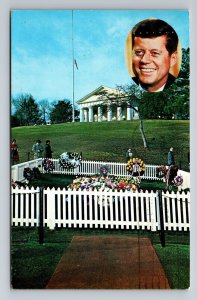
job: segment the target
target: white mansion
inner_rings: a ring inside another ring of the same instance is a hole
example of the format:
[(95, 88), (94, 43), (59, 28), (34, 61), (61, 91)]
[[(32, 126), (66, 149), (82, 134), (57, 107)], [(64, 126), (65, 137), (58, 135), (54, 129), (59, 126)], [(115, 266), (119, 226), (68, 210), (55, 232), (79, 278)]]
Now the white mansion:
[(116, 121), (138, 119), (138, 114), (132, 109), (127, 101), (125, 101), (126, 95), (121, 92), (117, 89), (113, 89), (105, 86), (101, 86), (96, 89), (76, 102), (79, 106), (80, 110), (80, 122), (96, 122), (109, 121), (118, 120)]

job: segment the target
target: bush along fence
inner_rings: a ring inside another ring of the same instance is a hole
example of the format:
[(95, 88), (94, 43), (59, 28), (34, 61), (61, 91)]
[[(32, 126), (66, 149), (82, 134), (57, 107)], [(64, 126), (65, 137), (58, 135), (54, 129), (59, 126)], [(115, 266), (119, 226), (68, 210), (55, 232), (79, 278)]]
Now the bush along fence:
[(42, 188), (14, 187), (11, 193), (11, 226), (39, 226), (40, 222), (43, 222), (43, 226), (53, 229), (57, 227), (80, 228), (99, 228), (145, 230), (156, 231), (160, 230), (179, 231), (189, 231), (190, 225), (190, 193), (180, 192), (171, 192), (125, 191), (110, 191), (108, 192), (100, 190), (88, 190), (59, 189), (51, 188), (44, 189)]

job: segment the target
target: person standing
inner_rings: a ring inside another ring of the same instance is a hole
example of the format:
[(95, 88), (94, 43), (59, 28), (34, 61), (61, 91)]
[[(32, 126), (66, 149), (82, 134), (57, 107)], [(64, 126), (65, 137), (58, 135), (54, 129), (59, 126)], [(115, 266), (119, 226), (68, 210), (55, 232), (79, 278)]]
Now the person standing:
[(16, 139), (13, 139), (11, 145), (11, 161), (13, 165), (14, 163), (19, 161), (19, 157), (18, 146), (16, 143)]
[(34, 154), (34, 159), (42, 158), (43, 156), (42, 154), (44, 150), (44, 148), (41, 142), (41, 140), (37, 140), (35, 144), (33, 145), (32, 150)]
[(130, 160), (132, 158), (133, 154), (131, 151), (131, 148), (129, 148), (126, 153), (126, 162)]
[(168, 153), (167, 162), (168, 166), (176, 165), (175, 164), (174, 155), (173, 151), (173, 147), (171, 147)]
[(51, 140), (46, 140), (45, 149), (45, 158), (52, 158), (52, 154), (53, 152), (51, 148), (50, 141)]

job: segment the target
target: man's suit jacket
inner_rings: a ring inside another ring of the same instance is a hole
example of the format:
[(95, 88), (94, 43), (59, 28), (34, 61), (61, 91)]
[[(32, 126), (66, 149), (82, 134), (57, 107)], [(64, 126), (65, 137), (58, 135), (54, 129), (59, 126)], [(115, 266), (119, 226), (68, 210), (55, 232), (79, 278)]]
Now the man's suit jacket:
[[(175, 80), (177, 78), (175, 77), (170, 73), (169, 73), (167, 81), (164, 87), (164, 89), (166, 89), (170, 87)], [(132, 77), (132, 78), (137, 85), (139, 85), (139, 79), (136, 77)]]

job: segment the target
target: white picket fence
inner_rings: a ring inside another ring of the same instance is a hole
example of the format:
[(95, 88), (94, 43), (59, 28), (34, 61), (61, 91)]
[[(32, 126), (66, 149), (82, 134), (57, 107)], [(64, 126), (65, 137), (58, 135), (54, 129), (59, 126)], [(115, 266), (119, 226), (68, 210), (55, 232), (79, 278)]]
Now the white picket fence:
[[(100, 191), (74, 190), (48, 188), (43, 190), (43, 211), (44, 225), (52, 230), (56, 227), (93, 228), (130, 229), (138, 229), (155, 231), (161, 229), (158, 199), (158, 193), (145, 191), (146, 192), (112, 191), (108, 192)], [(39, 226), (40, 214), (39, 210), (40, 204), (40, 188), (12, 188), (11, 195), (11, 226)], [(162, 203), (164, 222), (164, 229), (167, 230), (189, 231), (190, 225), (190, 193), (176, 193), (162, 192)]]
[[(82, 160), (80, 166), (72, 170), (70, 170), (62, 169), (59, 164), (59, 160), (57, 159), (52, 159), (54, 166), (53, 174), (57, 174), (80, 175), (87, 175), (87, 176), (91, 175), (98, 174), (101, 166), (104, 165), (108, 166), (110, 171), (110, 175), (125, 177), (129, 176), (128, 173), (127, 168), (126, 170), (127, 165), (126, 163), (110, 162), (96, 161), (92, 161)], [(15, 181), (20, 181), (24, 180), (23, 173), (24, 168), (29, 167), (31, 168), (40, 166), (40, 169), (43, 173), (42, 165), (43, 159), (39, 158), (41, 159), (38, 159), (19, 164), (12, 166), (11, 171), (12, 180)], [(156, 176), (156, 170), (157, 166), (155, 165), (145, 165), (145, 172), (143, 176), (144, 179), (155, 180), (159, 180)]]

